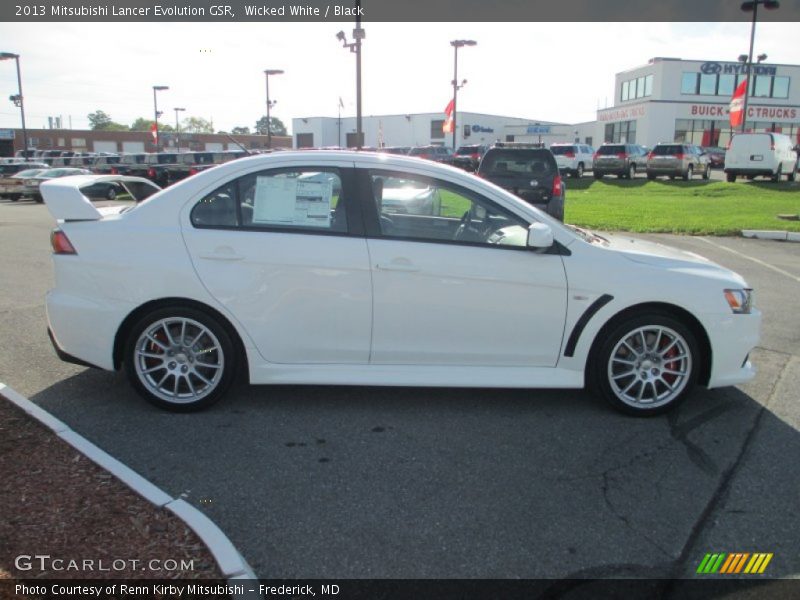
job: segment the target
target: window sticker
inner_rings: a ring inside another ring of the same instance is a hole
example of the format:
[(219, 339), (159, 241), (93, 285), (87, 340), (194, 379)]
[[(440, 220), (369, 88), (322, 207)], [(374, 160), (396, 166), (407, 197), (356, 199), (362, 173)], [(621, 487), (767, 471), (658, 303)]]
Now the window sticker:
[(310, 176), (290, 177), (279, 177), (261, 176), (257, 177), (255, 190), (253, 223), (319, 227), (330, 227), (330, 218), (333, 182), (323, 174), (315, 174)]

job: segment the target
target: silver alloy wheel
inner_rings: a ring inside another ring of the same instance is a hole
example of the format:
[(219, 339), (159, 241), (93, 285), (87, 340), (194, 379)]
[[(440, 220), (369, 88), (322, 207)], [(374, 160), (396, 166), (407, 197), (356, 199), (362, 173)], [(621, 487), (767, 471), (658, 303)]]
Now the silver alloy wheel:
[(651, 409), (665, 405), (679, 396), (688, 383), (692, 369), (692, 356), (687, 341), (673, 329), (660, 325), (652, 325), (637, 328), (623, 336), (612, 350), (607, 368), (607, 376), (611, 389), (617, 398), (631, 407)]
[(143, 330), (134, 347), (134, 366), (137, 377), (150, 393), (166, 402), (184, 404), (200, 401), (214, 391), (222, 378), (225, 366), (223, 349), (219, 340), (209, 328), (195, 320), (183, 317), (171, 317), (157, 321)]

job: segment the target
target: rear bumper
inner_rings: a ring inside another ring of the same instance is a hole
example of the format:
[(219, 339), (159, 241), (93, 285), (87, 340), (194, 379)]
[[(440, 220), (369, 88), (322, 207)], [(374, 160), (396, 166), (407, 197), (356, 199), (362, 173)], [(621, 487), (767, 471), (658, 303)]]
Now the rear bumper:
[(761, 167), (763, 168), (725, 168), (724, 171), (727, 174), (747, 176), (772, 176), (776, 173), (771, 169)]
[(63, 351), (58, 344), (50, 327), (48, 327), (47, 331), (49, 339), (59, 359), (65, 362), (93, 368), (100, 368), (95, 365), (73, 356)]

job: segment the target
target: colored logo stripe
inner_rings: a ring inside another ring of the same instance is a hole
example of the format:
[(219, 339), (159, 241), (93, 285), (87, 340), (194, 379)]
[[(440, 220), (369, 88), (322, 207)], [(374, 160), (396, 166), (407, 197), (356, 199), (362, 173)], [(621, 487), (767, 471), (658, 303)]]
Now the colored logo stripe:
[(697, 568), (696, 574), (737, 574), (743, 572), (747, 574), (759, 574), (763, 573), (774, 555), (773, 553), (707, 553)]

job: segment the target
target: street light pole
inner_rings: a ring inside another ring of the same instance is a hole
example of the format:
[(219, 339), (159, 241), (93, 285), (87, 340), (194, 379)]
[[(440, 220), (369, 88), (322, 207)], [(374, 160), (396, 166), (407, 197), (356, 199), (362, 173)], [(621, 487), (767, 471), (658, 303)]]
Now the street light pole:
[(356, 54), (356, 105), (357, 109), (356, 122), (356, 146), (357, 150), (361, 149), (363, 145), (362, 101), (361, 68), (361, 54), (362, 40), (366, 38), (365, 30), (361, 27), (360, 8), (360, 0), (356, 0), (355, 4), (356, 8), (356, 26), (353, 30), (353, 34), (354, 42), (348, 43), (344, 31), (339, 31), (336, 35), (337, 39), (342, 42), (344, 48), (348, 48), (351, 52)]
[(158, 111), (157, 102), (157, 92), (167, 90), (170, 88), (167, 86), (153, 86), (154, 112), (155, 119), (154, 121), (155, 127), (155, 142), (156, 152), (158, 152), (160, 147), (159, 140), (158, 117), (162, 114)]
[(454, 73), (452, 82), (453, 88), (452, 135), (452, 144), (454, 152), (457, 146), (457, 93), (461, 86), (459, 86), (458, 81), (457, 68), (458, 70), (458, 48), (466, 46), (473, 46), (477, 45), (477, 42), (473, 40), (454, 40), (449, 43), (454, 47)]
[(753, 85), (752, 74), (753, 61), (754, 41), (757, 18), (757, 9), (759, 4), (763, 4), (766, 10), (773, 10), (779, 8), (780, 4), (778, 0), (750, 0), (742, 3), (740, 7), (742, 11), (753, 13), (751, 27), (750, 43), (746, 73), (747, 77), (747, 84), (745, 88), (741, 129), (744, 134), (746, 126), (749, 92), (749, 88)]
[(23, 135), (23, 155), (24, 161), (28, 161), (28, 142), (24, 108), (24, 101), (22, 88), (20, 62), (19, 61), (19, 54), (4, 52), (0, 54), (0, 61), (15, 58), (18, 83), (18, 99), (15, 103), (17, 102), (21, 112), (21, 119)]
[(178, 113), (187, 110), (184, 108), (179, 108), (174, 108), (176, 121), (176, 151), (180, 151), (180, 130)]
[(266, 78), (266, 108), (267, 126), (268, 148), (271, 149), (271, 121), (270, 114), (271, 108), (276, 102), (270, 101), (269, 88), (269, 76), (283, 74), (284, 70), (273, 69), (269, 69), (264, 71)]

